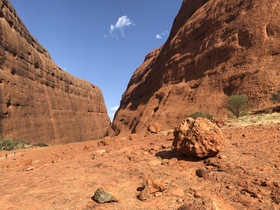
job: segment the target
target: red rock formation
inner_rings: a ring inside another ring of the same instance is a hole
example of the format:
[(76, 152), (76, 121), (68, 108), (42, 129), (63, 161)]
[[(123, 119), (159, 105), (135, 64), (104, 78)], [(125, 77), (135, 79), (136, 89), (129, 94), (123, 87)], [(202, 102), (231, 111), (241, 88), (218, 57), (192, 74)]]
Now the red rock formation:
[(54, 144), (102, 138), (105, 134), (110, 123), (101, 90), (96, 86), (80, 79), (78, 79), (59, 68), (54, 62), (47, 51), (31, 36), (11, 5), (7, 0), (0, 0), (0, 108), (0, 133), (2, 137), (18, 138), (32, 142), (43, 142)]
[(224, 106), (225, 100), (233, 94), (248, 94), (251, 109), (256, 109), (271, 104), (269, 98), (280, 86), (280, 5), (278, 0), (265, 1), (255, 0), (184, 0), (177, 16), (174, 21), (169, 37), (165, 44), (147, 55), (144, 62), (134, 73), (122, 98), (120, 107), (117, 112), (113, 124), (113, 128), (116, 134), (123, 133), (145, 133), (149, 124), (156, 122), (161, 124), (162, 130), (172, 128), (187, 115), (196, 111), (206, 112), (220, 116), (224, 116), (228, 113)]
[(224, 142), (224, 138), (222, 132), (218, 126), (207, 119), (198, 117), (197, 119), (189, 118), (185, 120), (179, 125), (175, 127), (174, 132), (174, 139), (172, 145), (173, 151), (182, 153), (189, 157), (199, 157), (197, 158), (213, 157), (217, 155), (220, 151)]

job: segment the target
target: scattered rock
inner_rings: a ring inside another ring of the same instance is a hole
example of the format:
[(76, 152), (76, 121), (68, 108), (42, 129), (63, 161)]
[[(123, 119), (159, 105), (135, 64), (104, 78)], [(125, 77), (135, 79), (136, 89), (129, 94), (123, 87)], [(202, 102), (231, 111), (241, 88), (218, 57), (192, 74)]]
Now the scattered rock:
[(148, 131), (155, 134), (159, 133), (161, 129), (161, 127), (159, 123), (155, 122), (155, 123), (150, 124), (148, 128)]
[(150, 193), (161, 192), (165, 191), (167, 189), (166, 185), (166, 181), (165, 181), (161, 179), (157, 179), (153, 180), (148, 180), (146, 183), (146, 187), (148, 187), (150, 192)]
[(107, 151), (105, 150), (97, 150), (95, 151), (94, 152), (94, 153), (102, 155), (103, 154)]
[(98, 142), (98, 147), (100, 147), (109, 145), (109, 141), (106, 139), (104, 139)]
[(177, 209), (180, 210), (209, 210), (207, 208), (202, 205), (189, 204), (185, 204), (181, 206)]
[(196, 170), (196, 174), (198, 177), (202, 177), (206, 179), (207, 178), (209, 178), (210, 172), (208, 170), (202, 169), (201, 168)]
[(118, 200), (113, 193), (109, 190), (101, 188), (98, 188), (94, 194), (91, 199), (99, 203), (117, 202), (118, 202)]
[(219, 155), (219, 157), (217, 158), (221, 159), (225, 159), (227, 157), (224, 155)]
[(136, 134), (132, 134), (129, 136), (129, 140), (135, 141), (139, 139), (139, 136)]
[(140, 193), (138, 196), (138, 199), (142, 201), (144, 201), (150, 198), (151, 197), (150, 193), (149, 188), (145, 187), (144, 188)]
[(180, 152), (184, 154), (189, 157), (200, 157), (198, 158), (212, 157), (216, 156), (219, 152), (224, 141), (223, 135), (219, 127), (210, 121), (204, 118), (199, 118), (195, 119), (191, 118), (188, 118), (182, 122), (181, 125), (177, 126), (174, 130), (174, 138), (172, 146), (172, 149), (177, 152)]
[(211, 121), (212, 122), (216, 124), (219, 128), (223, 128), (221, 127), (225, 126), (225, 123), (223, 119), (219, 118), (212, 118)]
[(171, 194), (176, 196), (183, 197), (185, 193), (183, 192), (185, 191), (180, 188), (174, 188), (176, 189), (172, 189), (170, 192)]
[(143, 201), (148, 199), (153, 195), (157, 197), (162, 195), (162, 191), (163, 192), (167, 190), (166, 181), (160, 179), (157, 179), (153, 180), (147, 180), (143, 185), (143, 187), (139, 195), (138, 194), (138, 199), (142, 200)]
[(274, 202), (278, 205), (280, 204), (280, 189), (276, 189), (275, 191), (274, 189), (274, 193), (273, 191), (271, 197)]
[(29, 171), (34, 170), (34, 167), (30, 167), (26, 168), (26, 171)]
[(151, 166), (161, 165), (162, 163), (162, 161), (160, 160), (152, 160), (147, 163)]

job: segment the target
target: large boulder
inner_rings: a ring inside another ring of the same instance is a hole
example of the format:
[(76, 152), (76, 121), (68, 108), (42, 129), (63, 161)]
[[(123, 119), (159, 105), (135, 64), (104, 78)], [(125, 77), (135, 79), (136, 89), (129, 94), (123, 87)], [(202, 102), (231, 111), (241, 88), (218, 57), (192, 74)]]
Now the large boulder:
[(189, 157), (197, 157), (199, 158), (212, 157), (216, 156), (219, 152), (224, 141), (223, 135), (219, 127), (215, 124), (208, 120), (204, 118), (199, 118), (195, 119), (191, 118), (187, 118), (178, 126), (174, 130), (174, 139), (172, 145), (173, 151), (182, 153)]

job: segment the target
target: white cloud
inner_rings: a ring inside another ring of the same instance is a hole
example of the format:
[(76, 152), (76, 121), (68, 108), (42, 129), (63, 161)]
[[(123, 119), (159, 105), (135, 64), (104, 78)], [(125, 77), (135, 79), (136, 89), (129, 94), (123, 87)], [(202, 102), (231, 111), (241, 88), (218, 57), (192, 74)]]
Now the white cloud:
[(116, 111), (119, 107), (120, 106), (117, 106), (110, 108), (110, 110)]
[(111, 122), (112, 122), (116, 111), (119, 107), (120, 106), (116, 106), (109, 109), (112, 110), (109, 114), (109, 115)]
[(157, 34), (156, 37), (158, 39), (162, 39), (162, 36), (159, 34)]
[(125, 15), (120, 17), (119, 16), (118, 20), (115, 25), (111, 25), (110, 27), (109, 34), (113, 37), (117, 38), (118, 40), (118, 37), (115, 32), (117, 30), (121, 33), (122, 37), (125, 37), (124, 31), (126, 27), (131, 26), (135, 26), (135, 24)]
[(164, 35), (165, 36), (169, 34), (169, 31), (165, 30), (165, 31), (159, 34), (156, 34), (156, 39), (162, 39)]

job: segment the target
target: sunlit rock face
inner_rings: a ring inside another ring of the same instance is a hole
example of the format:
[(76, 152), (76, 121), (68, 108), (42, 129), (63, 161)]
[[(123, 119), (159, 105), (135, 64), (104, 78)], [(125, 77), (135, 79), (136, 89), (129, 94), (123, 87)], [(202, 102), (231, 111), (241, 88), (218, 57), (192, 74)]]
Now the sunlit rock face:
[(35, 39), (28, 31), (12, 6), (7, 0), (0, 0), (0, 133), (1, 137), (17, 138), (31, 142), (43, 142), (51, 144), (56, 144), (95, 139), (101, 138), (105, 135), (110, 123), (103, 97), (101, 90), (96, 86), (84, 80), (76, 78), (58, 67), (51, 58), (49, 54)]
[(226, 116), (228, 112), (224, 107), (225, 99), (234, 94), (245, 94), (249, 97), (250, 109), (256, 109), (270, 104), (271, 94), (280, 88), (280, 7), (279, 0), (264, 1), (260, 0), (184, 0), (172, 27), (169, 38), (164, 45), (148, 54), (141, 66), (137, 68), (129, 82), (127, 89), (123, 94), (120, 106), (115, 116), (112, 127), (116, 134), (139, 133), (144, 134), (151, 123), (156, 122), (160, 123), (162, 130), (174, 128), (177, 122), (183, 120), (186, 115), (197, 111), (210, 113), (219, 116)]

